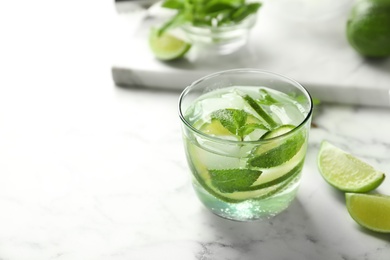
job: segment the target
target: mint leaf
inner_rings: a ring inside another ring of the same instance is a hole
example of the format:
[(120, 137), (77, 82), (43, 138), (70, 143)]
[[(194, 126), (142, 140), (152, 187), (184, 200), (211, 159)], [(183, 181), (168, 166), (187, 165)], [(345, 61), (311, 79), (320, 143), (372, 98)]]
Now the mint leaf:
[(273, 179), (273, 180), (256, 185), (254, 185), (248, 188), (248, 191), (261, 189), (273, 186), (281, 183), (287, 180), (290, 182), (290, 177), (294, 177), (301, 172), (302, 168), (304, 164), (304, 159), (302, 159), (294, 168), (277, 178)]
[(260, 89), (260, 92), (261, 96), (258, 100), (257, 99), (258, 103), (270, 106), (271, 105), (279, 103), (279, 101), (275, 99), (270, 95), (268, 91), (264, 89)]
[(269, 124), (270, 127), (273, 128), (277, 127), (278, 125), (273, 119), (253, 98), (248, 95), (244, 95), (243, 98), (252, 108), (252, 109), (256, 111), (257, 114), (262, 118), (263, 118), (266, 123)]
[(158, 32), (158, 36), (160, 36), (165, 32), (172, 29), (179, 27), (185, 23), (186, 23), (187, 19), (187, 14), (185, 13), (177, 13), (176, 15), (172, 17), (172, 19), (163, 24), (160, 28)]
[(230, 9), (234, 7), (235, 6), (228, 2), (223, 2), (216, 0), (215, 0), (207, 3), (205, 7), (205, 11), (209, 13), (214, 13)]
[(266, 150), (260, 149), (264, 147), (259, 146), (258, 150), (255, 151), (253, 157), (248, 160), (247, 164), (252, 167), (267, 168), (278, 166), (290, 160), (294, 155), (298, 153), (304, 143), (306, 138), (305, 134), (302, 131), (295, 134), (291, 137), (285, 140), (279, 145), (270, 149)]
[(261, 5), (261, 3), (248, 3), (244, 0), (164, 0), (161, 7), (177, 10), (177, 14), (168, 20), (160, 29), (160, 35), (166, 31), (187, 23), (198, 26), (202, 25), (205, 26), (221, 26), (239, 23), (248, 16), (257, 12)]
[(259, 3), (249, 3), (251, 4), (241, 6), (233, 13), (231, 17), (234, 22), (238, 23), (240, 22), (250, 15), (256, 13), (261, 6), (261, 4)]
[(246, 169), (228, 169), (224, 170), (209, 170), (210, 175), (212, 184), (216, 188), (220, 191), (226, 193), (231, 193), (231, 192), (247, 190), (258, 178), (261, 174), (261, 171)]
[(240, 133), (239, 129), (245, 125), (248, 115), (248, 113), (243, 110), (233, 109), (222, 109), (212, 112), (211, 117), (212, 120), (219, 120), (223, 127), (224, 127), (230, 132), (235, 135), (240, 136), (241, 138), (243, 137), (242, 133)]
[(185, 0), (165, 0), (162, 4), (161, 6), (165, 8), (174, 9), (181, 9), (185, 6), (184, 5)]
[(265, 125), (261, 124), (251, 123), (252, 124), (247, 124), (243, 126), (239, 129), (240, 136), (244, 136), (243, 137), (253, 132), (254, 130), (259, 129), (265, 130), (269, 130)]

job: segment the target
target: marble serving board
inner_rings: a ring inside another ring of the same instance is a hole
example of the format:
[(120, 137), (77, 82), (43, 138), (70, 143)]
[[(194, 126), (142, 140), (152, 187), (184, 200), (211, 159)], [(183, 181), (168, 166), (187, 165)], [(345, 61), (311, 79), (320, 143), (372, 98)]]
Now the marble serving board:
[[(115, 44), (112, 74), (114, 82), (119, 85), (160, 88), (182, 90), (193, 81), (210, 73), (226, 69), (241, 68), (256, 68), (274, 72), (290, 77), (302, 83), (314, 97), (324, 102), (377, 106), (390, 106), (390, 59), (371, 60), (363, 58), (349, 45), (345, 35), (346, 20), (350, 9), (351, 1), (326, 1), (335, 3), (332, 10), (321, 7), (316, 9), (307, 10), (299, 6), (300, 0), (275, 0), (273, 1), (263, 1), (263, 5), (258, 14), (257, 22), (250, 34), (250, 39), (248, 45), (235, 53), (223, 56), (195, 56), (190, 52), (185, 59), (172, 62), (162, 62), (157, 60), (150, 51), (148, 44), (148, 29), (156, 23), (156, 6), (142, 12), (119, 13), (116, 28), (118, 37)], [(286, 5), (287, 1), (296, 5)]]

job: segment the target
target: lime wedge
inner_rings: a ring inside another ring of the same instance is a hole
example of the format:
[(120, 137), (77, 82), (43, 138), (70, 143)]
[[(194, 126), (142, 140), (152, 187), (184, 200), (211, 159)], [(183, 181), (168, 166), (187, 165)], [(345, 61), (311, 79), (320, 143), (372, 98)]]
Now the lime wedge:
[(329, 184), (342, 191), (349, 192), (367, 192), (375, 189), (382, 183), (385, 177), (385, 174), (376, 170), (371, 166), (350, 154), (340, 149), (326, 141), (323, 141), (321, 145), (317, 160), (318, 167), (320, 172), (323, 177)]
[(385, 233), (390, 233), (390, 196), (380, 195), (361, 194), (351, 193), (346, 193), (346, 203), (348, 211), (351, 216), (357, 223), (366, 228), (373, 231)]
[(149, 35), (149, 45), (153, 53), (157, 59), (166, 61), (171, 60), (177, 59), (183, 57), (191, 47), (191, 44), (168, 33), (165, 33), (161, 35), (158, 34), (158, 29), (152, 28)]

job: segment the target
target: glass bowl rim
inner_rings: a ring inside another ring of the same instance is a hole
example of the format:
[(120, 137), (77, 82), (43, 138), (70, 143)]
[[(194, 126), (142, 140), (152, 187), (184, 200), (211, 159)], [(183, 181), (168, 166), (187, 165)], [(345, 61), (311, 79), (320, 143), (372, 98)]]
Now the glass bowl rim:
[[(265, 70), (249, 68), (240, 68), (238, 69), (230, 69), (212, 73), (205, 76), (193, 82), (184, 89), (179, 96), (178, 107), (179, 116), (184, 125), (190, 130), (200, 136), (206, 139), (210, 140), (214, 142), (236, 144), (255, 144), (266, 143), (285, 138), (286, 137), (292, 135), (306, 125), (311, 118), (313, 111), (313, 103), (312, 98), (310, 94), (306, 88), (301, 84), (295, 80), (283, 75)], [(299, 88), (305, 95), (309, 102), (309, 110), (307, 114), (300, 124), (296, 126), (290, 131), (278, 136), (272, 138), (260, 140), (252, 140), (250, 141), (246, 140), (242, 141), (238, 140), (229, 140), (209, 135), (195, 128), (185, 117), (181, 108), (182, 102), (185, 96), (198, 84), (206, 80), (222, 75), (231, 73), (252, 73), (267, 75), (281, 79)]]
[(254, 14), (252, 14), (247, 17), (238, 23), (220, 26), (200, 26), (194, 25), (191, 23), (186, 23), (182, 25), (182, 30), (187, 33), (197, 34), (198, 33), (208, 34), (213, 33), (223, 33), (240, 29), (251, 28), (254, 26), (257, 20), (257, 16)]

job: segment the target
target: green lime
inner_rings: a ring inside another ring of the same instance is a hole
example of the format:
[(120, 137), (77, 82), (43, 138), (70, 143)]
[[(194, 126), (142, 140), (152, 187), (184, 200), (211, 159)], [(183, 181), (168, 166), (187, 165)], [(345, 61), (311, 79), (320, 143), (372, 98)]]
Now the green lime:
[(191, 47), (191, 44), (168, 33), (166, 33), (159, 35), (157, 28), (151, 28), (149, 36), (149, 45), (153, 53), (157, 59), (166, 61), (171, 60), (177, 59), (183, 57), (188, 51)]
[(195, 178), (199, 184), (201, 186), (208, 192), (220, 200), (231, 203), (236, 203), (251, 199), (265, 199), (286, 188), (300, 173), (302, 167), (302, 163), (300, 163), (280, 169), (285, 171), (283, 175), (278, 172), (274, 172), (264, 180), (260, 182), (255, 180), (263, 174), (261, 171), (248, 169), (232, 169), (218, 170), (208, 169), (204, 162), (205, 157), (201, 148), (191, 142), (187, 142), (187, 146), (189, 159), (189, 164)]
[(231, 133), (228, 129), (223, 126), (219, 120), (213, 120), (209, 123), (207, 123), (203, 124), (199, 130), (209, 135), (218, 136), (235, 136), (235, 135)]
[(296, 127), (292, 125), (283, 125), (278, 127), (273, 130), (271, 130), (264, 134), (261, 138), (262, 139), (268, 139), (276, 137), (284, 134), (290, 131)]
[(262, 139), (270, 139), (269, 142), (263, 144), (258, 146), (253, 152), (253, 157), (248, 160), (248, 165), (251, 167), (269, 168), (278, 166), (283, 164), (287, 162), (293, 158), (301, 149), (304, 145), (306, 140), (306, 133), (302, 130), (298, 130), (290, 136), (286, 138), (282, 138), (279, 140), (271, 140), (275, 137), (286, 133), (292, 130), (295, 126), (288, 125), (284, 125), (265, 134), (267, 136)]
[[(230, 131), (222, 124), (220, 120), (215, 119), (211, 119), (211, 121), (209, 122), (205, 122), (202, 120), (198, 120), (194, 125), (194, 127), (198, 129), (202, 132), (209, 135), (213, 136), (222, 137), (228, 139), (236, 140), (239, 141), (241, 137), (235, 134), (234, 134)], [(248, 114), (246, 118), (245, 124), (248, 128), (248, 130), (250, 126), (259, 126), (260, 122), (260, 120), (253, 116)]]
[[(244, 201), (250, 199), (264, 199), (269, 197), (282, 190), (300, 173), (300, 168), (299, 170), (295, 169), (287, 174), (285, 178), (281, 179), (276, 182), (268, 183), (271, 185), (265, 185), (256, 187), (252, 189), (250, 188), (229, 192), (223, 191), (220, 187), (215, 185), (216, 184), (213, 180), (212, 172), (204, 168), (201, 172), (199, 168), (194, 165), (190, 165), (197, 173), (193, 175), (199, 183), (204, 189), (217, 198), (223, 201), (231, 203), (236, 203)], [(244, 170), (240, 171), (237, 171), (237, 173), (243, 172)], [(242, 176), (239, 178), (243, 178)]]
[(347, 38), (350, 44), (356, 51), (365, 56), (370, 57), (383, 57), (390, 56), (390, 0), (357, 0), (351, 9), (346, 26), (346, 32)]
[(317, 162), (320, 173), (329, 184), (342, 191), (349, 192), (367, 192), (375, 189), (382, 183), (385, 178), (385, 174), (376, 170), (371, 166), (350, 154), (340, 149), (326, 141), (323, 141), (318, 154)]
[(346, 205), (349, 213), (354, 220), (359, 224), (364, 227), (373, 231), (385, 233), (390, 233), (390, 196), (380, 195), (361, 194), (351, 193), (346, 193)]

